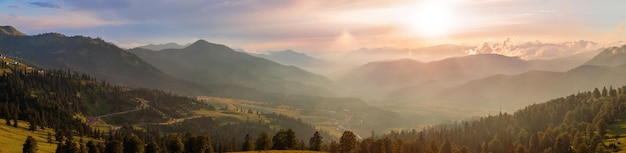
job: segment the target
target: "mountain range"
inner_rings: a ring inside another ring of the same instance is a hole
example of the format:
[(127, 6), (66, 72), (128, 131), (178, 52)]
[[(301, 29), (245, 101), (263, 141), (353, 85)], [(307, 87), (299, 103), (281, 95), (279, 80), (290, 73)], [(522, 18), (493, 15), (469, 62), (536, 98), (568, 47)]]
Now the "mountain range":
[(460, 104), (478, 106), (502, 107), (511, 109), (518, 108), (537, 102), (546, 101), (551, 98), (565, 96), (574, 93), (587, 90), (591, 88), (609, 88), (612, 86), (620, 86), (626, 84), (626, 52), (626, 45), (619, 47), (611, 47), (605, 49), (587, 63), (565, 72), (532, 71), (516, 75), (497, 75), (472, 81), (462, 85), (442, 90), (432, 98), (438, 101), (456, 104)]
[[(272, 101), (278, 100), (288, 94), (319, 96), (331, 96), (342, 95), (344, 90), (354, 97), (386, 101), (419, 102), (435, 102), (462, 105), (517, 108), (536, 102), (598, 87), (620, 86), (626, 83), (622, 76), (626, 75), (626, 46), (616, 47), (585, 53), (563, 58), (544, 60), (529, 60), (492, 54), (482, 54), (453, 57), (435, 61), (423, 62), (412, 59), (406, 59), (371, 62), (353, 69), (334, 82), (323, 76), (312, 73), (292, 65), (323, 65), (326, 60), (321, 60), (290, 50), (271, 53), (262, 58), (236, 51), (224, 45), (199, 40), (183, 48), (162, 49), (157, 51), (141, 48), (125, 50), (101, 39), (78, 36), (67, 36), (56, 33), (50, 33), (28, 36), (9, 26), (0, 27), (0, 54), (40, 68), (68, 70), (83, 73), (120, 85), (162, 89), (188, 95), (208, 95), (225, 96)], [(433, 52), (439, 48), (443, 48), (441, 55), (461, 54), (463, 46), (443, 45), (415, 52)], [(283, 59), (277, 63), (272, 60)]]
[(294, 66), (316, 73), (321, 74), (325, 74), (329, 73), (329, 67), (333, 64), (326, 60), (325, 60), (310, 56), (304, 53), (297, 52), (292, 50), (285, 50), (283, 51), (270, 51), (266, 53), (250, 53), (251, 55), (267, 59), (285, 65), (290, 65)]
[(208, 89), (199, 85), (176, 79), (164, 73), (133, 54), (129, 53), (122, 49), (99, 38), (95, 39), (81, 36), (74, 36), (70, 37), (56, 33), (48, 33), (30, 36), (26, 36), (11, 26), (0, 27), (2, 32), (0, 35), (0, 53), (11, 57), (27, 64), (42, 68), (67, 70), (91, 75), (98, 79), (108, 81), (112, 83), (127, 86), (165, 89), (179, 93), (186, 93), (191, 96), (200, 92), (207, 92)]
[(140, 46), (137, 48), (150, 49), (148, 50), (158, 51), (166, 49), (181, 49), (186, 47), (190, 44), (182, 45), (180, 45), (176, 43), (167, 43), (165, 44), (150, 44), (142, 46)]
[(367, 63), (374, 61), (393, 60), (406, 59), (413, 59), (423, 61), (434, 61), (452, 57), (464, 56), (467, 55), (466, 51), (474, 47), (460, 45), (446, 44), (439, 45), (417, 48), (392, 48), (388, 47), (378, 48), (363, 48), (353, 51), (351, 51), (344, 55), (339, 57), (339, 59), (347, 63), (351, 63), (359, 65)]
[[(588, 59), (580, 58), (567, 58), (548, 60), (524, 60), (517, 57), (509, 57), (497, 54), (479, 54), (475, 55), (454, 57), (426, 63), (410, 59), (405, 59), (388, 61), (372, 62), (357, 68), (344, 75), (338, 82), (352, 94), (358, 96), (370, 96), (367, 98), (379, 99), (384, 98), (394, 100), (415, 100), (416, 97), (423, 97), (423, 94), (430, 93), (439, 89), (460, 85), (469, 81), (501, 74), (509, 75), (518, 74), (534, 70), (538, 70), (562, 72), (583, 64)], [(430, 89), (422, 89), (427, 86)]]
[(331, 95), (332, 93), (328, 87), (332, 86), (333, 82), (323, 76), (314, 74), (294, 66), (286, 66), (263, 58), (255, 57), (245, 53), (235, 51), (227, 46), (208, 42), (203, 40), (199, 40), (184, 48), (180, 49), (167, 49), (159, 51), (155, 51), (139, 48), (135, 48), (127, 51), (136, 55), (154, 66), (175, 77), (205, 85), (218, 84), (234, 84), (256, 89), (267, 92), (317, 95)]

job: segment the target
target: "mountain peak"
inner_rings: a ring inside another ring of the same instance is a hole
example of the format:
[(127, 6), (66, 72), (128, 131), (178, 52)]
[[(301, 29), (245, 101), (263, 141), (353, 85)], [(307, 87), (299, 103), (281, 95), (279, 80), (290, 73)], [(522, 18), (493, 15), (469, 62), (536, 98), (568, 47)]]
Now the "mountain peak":
[(0, 35), (17, 36), (26, 36), (26, 35), (19, 31), (15, 28), (11, 26), (0, 26)]
[(205, 46), (205, 45), (209, 45), (213, 44), (205, 40), (201, 39), (196, 41), (195, 42), (188, 46), (196, 46), (200, 45)]
[(220, 52), (218, 53), (237, 52), (227, 46), (220, 44), (212, 43), (201, 39), (197, 41), (182, 49), (182, 50), (186, 51), (197, 52), (210, 52), (215, 53)]
[(605, 49), (593, 58), (586, 63), (585, 65), (609, 66), (617, 66), (621, 65), (626, 64), (626, 45), (619, 47), (613, 47), (607, 48)]
[(219, 45), (217, 44), (211, 43), (205, 40), (201, 39), (199, 40), (198, 40), (186, 47), (184, 48), (186, 49), (201, 50), (205, 50), (209, 48), (212, 48)]

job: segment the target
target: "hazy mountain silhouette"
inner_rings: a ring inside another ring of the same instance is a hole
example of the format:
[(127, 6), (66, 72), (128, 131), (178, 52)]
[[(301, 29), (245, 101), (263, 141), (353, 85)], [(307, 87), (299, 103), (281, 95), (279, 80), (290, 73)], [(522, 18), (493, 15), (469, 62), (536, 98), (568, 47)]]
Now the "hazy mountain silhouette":
[(158, 52), (139, 48), (129, 50), (149, 63), (157, 67), (167, 73), (179, 78), (199, 83), (204, 85), (211, 84), (235, 84), (270, 92), (310, 94), (315, 95), (320, 94), (327, 95), (332, 93), (325, 89), (333, 84), (325, 77), (311, 73), (293, 66), (287, 66), (276, 63), (263, 58), (255, 57), (245, 53), (237, 52), (226, 46), (207, 42), (208, 41), (200, 40), (182, 49), (165, 49)]
[(473, 48), (474, 47), (446, 44), (441, 45), (431, 46), (419, 48), (407, 48), (403, 49), (395, 48), (362, 48), (348, 53), (344, 55), (339, 58), (343, 62), (351, 63), (359, 65), (375, 61), (392, 60), (396, 60), (408, 58), (423, 61), (432, 61), (439, 60), (451, 57), (463, 56), (467, 55), (466, 50)]
[(586, 64), (565, 72), (533, 71), (517, 75), (498, 75), (478, 80), (472, 81), (463, 85), (443, 90), (434, 96), (439, 101), (447, 102), (455, 104), (463, 104), (475, 106), (481, 106), (511, 108), (518, 108), (529, 104), (548, 100), (552, 98), (564, 96), (581, 91), (585, 91), (595, 87), (600, 88), (614, 86), (614, 87), (621, 86), (626, 84), (626, 64), (616, 65), (620, 63), (626, 63), (626, 58), (623, 58), (626, 50), (626, 46), (620, 47), (613, 47), (605, 49)]
[(180, 45), (176, 43), (168, 43), (164, 44), (151, 44), (137, 47), (140, 48), (147, 49), (155, 51), (158, 51), (166, 49), (181, 49), (186, 47), (190, 44), (184, 45)]
[(251, 53), (251, 55), (264, 58), (284, 65), (291, 65), (308, 70), (309, 71), (317, 73), (328, 73), (328, 69), (331, 63), (325, 60), (310, 56), (304, 53), (297, 52), (292, 50), (285, 50), (283, 51), (272, 51), (265, 53), (258, 53), (260, 54)]
[(615, 47), (609, 48), (601, 52), (596, 56), (592, 59), (585, 63), (587, 65), (608, 66), (617, 66), (621, 65), (626, 64), (626, 46), (621, 46), (623, 47)]
[(584, 63), (584, 61), (571, 59), (539, 60), (526, 61), (516, 57), (511, 57), (495, 54), (480, 54), (467, 56), (449, 58), (442, 60), (425, 63), (409, 59), (369, 63), (351, 71), (338, 81), (354, 94), (360, 96), (371, 96), (367, 98), (379, 98), (388, 94), (388, 99), (399, 100), (416, 100), (408, 97), (421, 97), (424, 95), (414, 94), (416, 92), (423, 94), (425, 93), (421, 86), (426, 82), (431, 89), (429, 93), (435, 90), (462, 84), (472, 80), (479, 79), (498, 74), (518, 74), (532, 70), (565, 71)]

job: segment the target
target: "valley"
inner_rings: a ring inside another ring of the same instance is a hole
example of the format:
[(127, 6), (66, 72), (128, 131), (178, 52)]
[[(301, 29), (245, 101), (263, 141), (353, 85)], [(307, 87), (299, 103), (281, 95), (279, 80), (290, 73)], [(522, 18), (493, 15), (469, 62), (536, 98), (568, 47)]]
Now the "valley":
[[(254, 145), (262, 150), (306, 150), (313, 145), (313, 134), (324, 137), (315, 151), (339, 152), (348, 137), (356, 143), (350, 150), (378, 152), (437, 152), (441, 149), (476, 152), (533, 152), (550, 150), (554, 152), (622, 150), (624, 95), (626, 80), (626, 46), (608, 47), (560, 58), (531, 60), (491, 53), (470, 55), (464, 54), (468, 46), (442, 45), (410, 50), (400, 50), (380, 60), (372, 61), (348, 70), (335, 79), (308, 71), (329, 73), (336, 70), (337, 61), (319, 59), (291, 50), (261, 54), (251, 54), (236, 51), (225, 45), (213, 43), (201, 39), (187, 45), (168, 44), (124, 49), (102, 39), (82, 36), (68, 36), (58, 33), (27, 35), (10, 26), (0, 27), (1, 81), (0, 114), (7, 124), (6, 131), (18, 132), (0, 146), (11, 146), (8, 152), (15, 152), (18, 139), (26, 139), (22, 127), (9, 127), (10, 121), (26, 125), (41, 147), (42, 132), (52, 133), (60, 140), (40, 149), (43, 153), (55, 150), (71, 152), (74, 146), (86, 148), (86, 144), (75, 142), (77, 136), (109, 148), (112, 143), (140, 142), (170, 149), (170, 142), (191, 145), (197, 140), (206, 151), (227, 152), (251, 150), (251, 141), (264, 142), (264, 134), (277, 140), (269, 148), (259, 144)], [(433, 61), (423, 62), (414, 58), (394, 59), (406, 51), (436, 55)], [(382, 48), (346, 54), (345, 58), (382, 54)], [(541, 119), (537, 114), (547, 115), (549, 119)], [(473, 139), (458, 136), (473, 135)]]

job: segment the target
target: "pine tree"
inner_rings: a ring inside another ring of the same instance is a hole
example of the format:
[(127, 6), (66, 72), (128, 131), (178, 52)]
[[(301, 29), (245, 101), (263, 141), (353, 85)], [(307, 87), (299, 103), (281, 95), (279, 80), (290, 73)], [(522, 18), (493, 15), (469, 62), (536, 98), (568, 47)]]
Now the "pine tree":
[(185, 151), (186, 153), (205, 152), (212, 152), (212, 148), (210, 140), (210, 138), (206, 136), (201, 136), (203, 135), (199, 136), (187, 136), (187, 140), (185, 143)]
[(169, 153), (182, 153), (184, 150), (184, 145), (179, 135), (177, 134), (170, 134), (168, 137), (167, 145), (167, 149)]
[(452, 153), (452, 147), (449, 141), (446, 140), (442, 145), (439, 150), (439, 153)]
[(288, 150), (292, 150), (297, 149), (298, 142), (299, 142), (296, 136), (294, 131), (292, 129), (288, 129), (285, 133), (285, 137), (286, 136), (283, 141), (284, 141), (285, 148)]
[(323, 137), (321, 136), (319, 132), (316, 131), (314, 135), (310, 139), (309, 143), (310, 147), (309, 149), (315, 151), (319, 151), (321, 150), (321, 146)]
[(10, 119), (11, 121), (10, 115), (11, 115), (9, 106), (8, 104), (10, 103), (6, 102), (5, 103), (5, 104), (3, 108), (3, 117), (4, 115), (6, 125), (10, 125), (9, 126), (11, 125)]
[(64, 150), (65, 146), (64, 141), (59, 141), (58, 145), (57, 143), (57, 149), (56, 147), (55, 153), (62, 153), (66, 152)]
[(97, 146), (96, 142), (93, 141), (93, 140), (89, 140), (91, 141), (88, 141), (86, 145), (88, 152), (89, 153), (100, 153), (100, 151), (98, 147)]
[(74, 141), (72, 138), (68, 138), (68, 140), (66, 140), (65, 144), (63, 149), (65, 153), (80, 153), (80, 149), (79, 145), (75, 142)]
[(159, 148), (157, 144), (154, 142), (150, 142), (150, 144), (149, 142), (145, 148), (145, 153), (157, 153), (159, 152)]
[(356, 135), (351, 131), (344, 131), (340, 139), (339, 146), (339, 152), (342, 153), (349, 153), (356, 148), (357, 141), (356, 139)]
[(47, 142), (51, 144), (53, 143), (52, 136), (53, 135), (49, 132), (47, 132)]
[(28, 136), (26, 139), (24, 144), (23, 145), (23, 150), (22, 148), (23, 153), (36, 153), (38, 150), (37, 142), (36, 141), (32, 136)]
[(123, 146), (122, 142), (115, 140), (111, 140), (106, 143), (105, 152), (106, 153), (122, 153), (123, 151)]
[(242, 146), (242, 151), (252, 151), (254, 149), (253, 146), (253, 145), (250, 139), (251, 139), (249, 135), (250, 134), (246, 134), (245, 139), (244, 137), (244, 142)]
[(273, 145), (272, 144), (272, 149), (279, 150), (287, 150), (286, 144), (285, 143), (286, 135), (286, 131), (284, 129), (280, 129), (272, 139)]
[(144, 151), (144, 142), (140, 139), (136, 136), (138, 135), (130, 134), (132, 135), (128, 137), (124, 140), (123, 145), (123, 151), (126, 153), (143, 153)]
[(593, 91), (593, 97), (596, 98), (600, 98), (601, 96), (601, 94), (598, 88), (595, 88)]
[(272, 146), (272, 142), (269, 136), (266, 132), (261, 132), (263, 133), (260, 133), (255, 142), (255, 146), (256, 150), (269, 150)]

